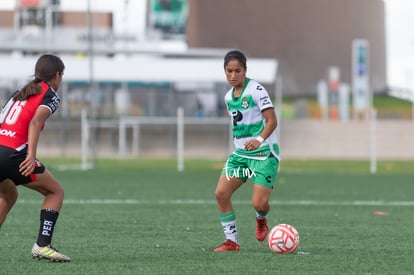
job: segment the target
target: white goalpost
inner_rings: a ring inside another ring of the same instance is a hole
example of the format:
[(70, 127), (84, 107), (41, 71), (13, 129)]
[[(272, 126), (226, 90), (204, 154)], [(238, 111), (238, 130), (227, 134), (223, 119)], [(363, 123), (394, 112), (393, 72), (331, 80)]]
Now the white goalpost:
[(89, 122), (87, 118), (87, 110), (82, 108), (81, 113), (81, 163), (79, 164), (68, 164), (58, 165), (57, 168), (58, 169), (62, 171), (65, 170), (81, 170), (83, 171), (88, 170), (93, 168), (93, 166), (88, 156), (89, 156), (90, 146), (89, 147), (90, 137), (90, 132), (89, 130), (90, 126)]
[(88, 162), (89, 142), (90, 137), (89, 132), (89, 125), (87, 117), (87, 111), (86, 109), (82, 109), (81, 114), (81, 170), (87, 170), (91, 168), (92, 164)]
[[(175, 152), (177, 163), (177, 171), (182, 172), (185, 168), (185, 125), (221, 125), (225, 126), (229, 134), (228, 147), (228, 152), (231, 152), (233, 146), (230, 121), (227, 117), (221, 118), (203, 118), (185, 117), (183, 108), (178, 106), (176, 113), (176, 117), (134, 117), (124, 116), (115, 121), (101, 121), (92, 125), (88, 119), (86, 110), (82, 110), (81, 127), (81, 146), (82, 150), (81, 165), (78, 165), (78, 169), (87, 170), (93, 168), (92, 164), (90, 144), (92, 142), (90, 132), (93, 127), (118, 128), (118, 153), (115, 157), (122, 158), (126, 158), (130, 156), (138, 157), (141, 137), (141, 125), (172, 125), (176, 127), (176, 137)], [(132, 137), (128, 145), (127, 132), (127, 128), (132, 129)], [(132, 147), (132, 151), (127, 149)]]
[(374, 175), (377, 171), (377, 111), (374, 109), (371, 110), (370, 119), (370, 173)]

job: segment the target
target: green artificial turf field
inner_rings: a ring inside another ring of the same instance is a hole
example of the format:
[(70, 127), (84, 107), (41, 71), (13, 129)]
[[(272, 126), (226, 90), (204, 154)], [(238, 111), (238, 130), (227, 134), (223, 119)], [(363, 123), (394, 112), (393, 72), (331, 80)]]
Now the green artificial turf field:
[(413, 162), (379, 162), (377, 175), (368, 173), (369, 162), (359, 161), (283, 161), (271, 200), (271, 211), (269, 215), (269, 227), (283, 222), (293, 225), (299, 232), (301, 240), (298, 250), (294, 253), (286, 255), (274, 254), (255, 240), (255, 215), (250, 203), (252, 186), (250, 181), (240, 188), (232, 199), (237, 217), (241, 252), (212, 253), (211, 249), (225, 240), (218, 218), (213, 191), (223, 162), (195, 160), (187, 161), (185, 172), (177, 172), (174, 160), (98, 160), (97, 169), (85, 171), (59, 169), (59, 160), (45, 160), (44, 162), (65, 187), (65, 202), (55, 231), (53, 245), (73, 260), (69, 263), (51, 263), (32, 259), (30, 252), (38, 231), (39, 212), (42, 196), (19, 186), (20, 197), (0, 231), (0, 274), (206, 274), (411, 274), (414, 270), (414, 249), (412, 244), (414, 223), (413, 215), (414, 203)]

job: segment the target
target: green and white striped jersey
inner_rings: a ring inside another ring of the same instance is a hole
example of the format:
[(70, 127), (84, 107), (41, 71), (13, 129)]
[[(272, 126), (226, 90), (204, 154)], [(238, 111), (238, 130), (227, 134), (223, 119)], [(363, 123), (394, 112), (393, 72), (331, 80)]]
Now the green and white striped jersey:
[(262, 85), (253, 79), (246, 78), (246, 83), (239, 97), (235, 98), (233, 93), (235, 88), (232, 88), (226, 93), (224, 97), (228, 112), (232, 120), (232, 129), (235, 148), (234, 154), (247, 158), (258, 159), (266, 159), (271, 153), (277, 158), (279, 158), (279, 149), (275, 131), (263, 142), (259, 148), (253, 151), (246, 151), (243, 144), (248, 140), (254, 139), (260, 135), (263, 130), (265, 125), (265, 121), (262, 115), (262, 111), (269, 108), (274, 108), (268, 93)]

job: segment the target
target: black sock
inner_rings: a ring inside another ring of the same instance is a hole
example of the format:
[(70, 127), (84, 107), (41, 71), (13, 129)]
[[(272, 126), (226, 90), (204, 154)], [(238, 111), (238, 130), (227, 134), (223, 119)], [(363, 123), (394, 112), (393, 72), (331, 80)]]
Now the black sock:
[(51, 244), (52, 237), (54, 229), (59, 214), (60, 213), (56, 211), (51, 209), (43, 209), (41, 210), (40, 219), (40, 225), (37, 243), (40, 247), (43, 247), (48, 245)]

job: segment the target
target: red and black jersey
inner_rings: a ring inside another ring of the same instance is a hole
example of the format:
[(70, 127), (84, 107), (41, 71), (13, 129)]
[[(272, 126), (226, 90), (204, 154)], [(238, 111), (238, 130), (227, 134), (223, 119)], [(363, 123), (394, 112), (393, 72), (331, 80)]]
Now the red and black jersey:
[(30, 97), (26, 100), (22, 101), (14, 101), (12, 96), (4, 106), (0, 114), (0, 145), (6, 146), (18, 150), (23, 148), (28, 141), (28, 133), (29, 125), (38, 107), (41, 106), (48, 108), (51, 115), (56, 111), (60, 104), (60, 97), (47, 83), (43, 82), (39, 84), (42, 89), (40, 93)]

